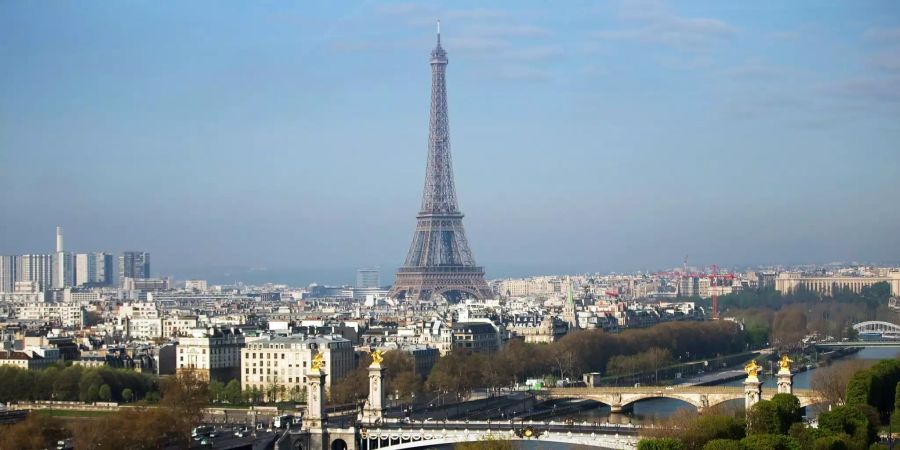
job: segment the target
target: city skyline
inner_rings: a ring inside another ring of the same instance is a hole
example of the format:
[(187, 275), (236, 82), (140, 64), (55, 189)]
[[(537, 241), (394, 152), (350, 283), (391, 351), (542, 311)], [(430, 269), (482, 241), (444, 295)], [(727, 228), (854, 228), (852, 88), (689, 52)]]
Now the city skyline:
[[(134, 11), (97, 3), (43, 9), (39, 4), (7, 4), (0, 15), (11, 38), (0, 54), (15, 69), (0, 74), (0, 93), (10, 100), (0, 107), (0, 188), (12, 193), (6, 219), (0, 227), (0, 254), (52, 253), (52, 227), (65, 226), (70, 252), (146, 250), (162, 275), (223, 266), (281, 269), (346, 268), (348, 281), (359, 266), (399, 267), (421, 188), (429, 80), (425, 67), (435, 19), (443, 18), (445, 47), (454, 55), (451, 89), (457, 180), (475, 255), (491, 277), (510, 272), (627, 271), (677, 266), (685, 254), (703, 265), (897, 260), (900, 211), (889, 202), (899, 194), (897, 151), (898, 5), (877, 1), (864, 10), (845, 5), (764, 3), (754, 11), (708, 3), (625, 2), (550, 12), (529, 2), (504, 9), (482, 9), (473, 4), (356, 4), (349, 9), (248, 6), (215, 9), (205, 2), (185, 7), (179, 20), (163, 5), (134, 5)], [(72, 72), (50, 70), (61, 64), (79, 64)], [(771, 24), (761, 23), (768, 12), (780, 19)], [(120, 13), (115, 24), (104, 12)]]

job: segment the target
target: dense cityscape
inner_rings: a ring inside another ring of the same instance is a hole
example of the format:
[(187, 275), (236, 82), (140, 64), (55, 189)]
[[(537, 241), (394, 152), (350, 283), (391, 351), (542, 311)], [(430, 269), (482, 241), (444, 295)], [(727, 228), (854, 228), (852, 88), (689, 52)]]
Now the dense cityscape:
[[(893, 448), (900, 426), (900, 265), (880, 261), (792, 264), (773, 259), (769, 264), (723, 265), (686, 256), (651, 271), (544, 273), (498, 278), (474, 259), (480, 248), (470, 243), (459, 204), (450, 142), (447, 49), (454, 41), (443, 42), (438, 20), (427, 64), (431, 74), (424, 185), (411, 239), (404, 261), (389, 274), (375, 264), (345, 275), (356, 283), (264, 283), (169, 276), (177, 271), (156, 261), (178, 260), (160, 247), (131, 249), (93, 248), (66, 238), (71, 219), (61, 214), (56, 223), (30, 222), (46, 234), (46, 244), (18, 252), (20, 231), (7, 226), (0, 242), (0, 422), (0, 449), (223, 449), (332, 450), (419, 449), (856, 450)], [(718, 21), (668, 18), (660, 11), (634, 16), (657, 25), (645, 28), (665, 43), (685, 37), (658, 27), (722, 29)], [(544, 36), (542, 30), (515, 28), (511, 35)], [(450, 17), (498, 17), (483, 9)], [(893, 31), (869, 39), (900, 36)], [(678, 45), (692, 46), (696, 35)]]

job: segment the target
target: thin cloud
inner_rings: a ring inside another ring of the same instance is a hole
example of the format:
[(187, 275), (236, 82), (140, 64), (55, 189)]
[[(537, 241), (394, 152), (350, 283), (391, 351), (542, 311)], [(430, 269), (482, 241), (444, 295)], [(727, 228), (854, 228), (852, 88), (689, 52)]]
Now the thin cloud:
[(542, 45), (540, 46), (533, 46), (509, 51), (500, 56), (500, 57), (504, 59), (526, 61), (539, 61), (559, 58), (563, 56), (563, 51), (558, 47), (546, 45)]
[(885, 103), (894, 105), (900, 103), (900, 77), (889, 77), (885, 78), (867, 77), (861, 77), (819, 86), (819, 91), (827, 94), (831, 94), (843, 97), (849, 100), (864, 102), (870, 104), (881, 104)]
[(884, 42), (885, 41), (900, 41), (900, 27), (887, 28), (879, 27), (874, 27), (866, 30), (863, 34), (863, 38), (870, 41)]
[(534, 81), (547, 81), (552, 78), (552, 74), (548, 70), (522, 65), (502, 65), (488, 73), (491, 77), (503, 80)]
[(755, 61), (749, 61), (745, 64), (720, 71), (719, 74), (727, 78), (746, 80), (767, 80), (784, 77), (788, 71), (783, 68), (771, 65), (759, 60)]
[(491, 37), (542, 37), (550, 35), (550, 32), (546, 29), (538, 26), (530, 25), (479, 25), (466, 30), (477, 35)]
[(455, 51), (475, 53), (494, 53), (504, 51), (510, 48), (510, 44), (503, 40), (476, 36), (452, 36), (442, 37), (448, 51)]
[(900, 71), (900, 48), (889, 51), (881, 52), (871, 57), (870, 62), (873, 66), (879, 69), (893, 72)]
[(591, 36), (600, 39), (633, 41), (646, 44), (667, 46), (683, 50), (696, 49), (720, 42), (731, 40), (736, 34), (736, 29), (721, 20), (703, 17), (683, 17), (675, 15), (661, 1), (633, 1), (625, 3), (618, 16), (619, 20), (634, 25), (628, 28), (611, 30), (601, 30), (593, 32)]

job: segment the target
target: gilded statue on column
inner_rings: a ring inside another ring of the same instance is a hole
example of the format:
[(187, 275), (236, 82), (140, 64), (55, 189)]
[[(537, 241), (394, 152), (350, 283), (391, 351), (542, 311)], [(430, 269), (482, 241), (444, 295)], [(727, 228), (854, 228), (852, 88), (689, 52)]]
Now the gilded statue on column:
[(321, 371), (325, 366), (324, 357), (321, 352), (317, 352), (315, 356), (313, 357), (311, 365), (311, 369), (315, 371)]
[(371, 367), (380, 366), (380, 365), (383, 361), (383, 351), (379, 349), (376, 350), (372, 352), (371, 351), (372, 362), (370, 366)]
[(746, 364), (744, 369), (748, 376), (748, 380), (758, 380), (758, 375), (762, 367), (758, 365), (755, 359)]
[(790, 363), (793, 362), (786, 353), (780, 358), (779, 365), (780, 368), (779, 373), (790, 373), (791, 369)]

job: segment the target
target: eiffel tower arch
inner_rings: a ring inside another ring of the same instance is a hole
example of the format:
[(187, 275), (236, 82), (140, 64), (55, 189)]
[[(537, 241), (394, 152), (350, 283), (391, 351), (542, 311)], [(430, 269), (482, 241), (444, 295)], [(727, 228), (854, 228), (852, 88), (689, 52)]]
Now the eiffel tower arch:
[(428, 300), (439, 296), (454, 301), (469, 297), (480, 299), (492, 298), (493, 294), (484, 279), (484, 268), (476, 265), (469, 246), (462, 223), (463, 215), (458, 209), (452, 166), (447, 105), (446, 78), (447, 55), (440, 42), (440, 29), (438, 23), (437, 44), (431, 54), (432, 82), (427, 166), (421, 208), (417, 216), (417, 224), (404, 265), (398, 269), (394, 284), (389, 294), (393, 298), (416, 300)]

